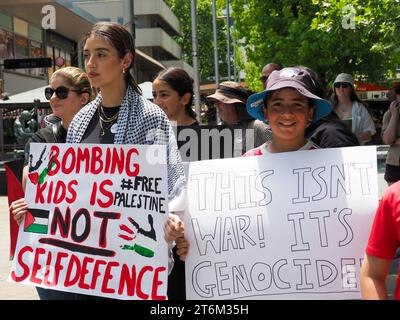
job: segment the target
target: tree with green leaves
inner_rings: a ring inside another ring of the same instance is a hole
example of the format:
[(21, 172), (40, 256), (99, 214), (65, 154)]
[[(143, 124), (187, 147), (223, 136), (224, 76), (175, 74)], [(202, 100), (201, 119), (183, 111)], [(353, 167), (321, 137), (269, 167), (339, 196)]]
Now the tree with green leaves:
[(396, 67), (400, 62), (400, 38), (398, 24), (400, 16), (400, 0), (286, 0), (276, 1), (254, 0), (231, 0), (238, 37), (242, 39), (246, 54), (247, 61), (244, 66), (247, 74), (246, 81), (252, 90), (261, 90), (261, 85), (258, 79), (260, 70), (266, 63), (273, 62), (280, 63), (285, 66), (296, 65), (305, 65), (316, 71), (326, 81), (331, 82), (339, 72), (345, 72), (353, 75), (357, 78), (375, 82), (391, 77)]
[[(197, 0), (197, 29), (199, 64), (199, 68), (200, 82), (210, 81), (214, 81), (214, 65), (212, 15), (212, 2), (209, 0)], [(192, 41), (191, 18), (191, 0), (164, 0), (178, 18), (180, 22), (181, 30), (181, 35), (175, 38), (177, 42), (182, 48), (182, 59), (192, 66)], [(221, 75), (227, 75), (226, 52), (226, 24), (224, 19), (217, 19), (217, 32), (219, 52), (219, 69)]]

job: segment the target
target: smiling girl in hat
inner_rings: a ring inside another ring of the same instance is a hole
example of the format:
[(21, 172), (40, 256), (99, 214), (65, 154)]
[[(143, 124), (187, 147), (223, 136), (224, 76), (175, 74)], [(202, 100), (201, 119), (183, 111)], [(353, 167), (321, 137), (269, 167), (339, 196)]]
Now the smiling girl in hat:
[(318, 120), (327, 115), (331, 112), (331, 107), (329, 102), (316, 95), (317, 91), (317, 86), (312, 76), (305, 68), (299, 67), (292, 67), (272, 72), (269, 78), (266, 90), (260, 93), (251, 95), (247, 103), (247, 107), (248, 111), (254, 118), (268, 122), (272, 131), (272, 140), (263, 144), (259, 147), (249, 151), (243, 156), (259, 155), (271, 153), (284, 152), (319, 148), (313, 142), (305, 139), (305, 129), (309, 124)]
[[(244, 156), (260, 155), (272, 153), (314, 149), (319, 148), (313, 142), (305, 139), (305, 129), (311, 122), (315, 122), (329, 114), (332, 111), (330, 102), (317, 96), (317, 85), (312, 75), (304, 67), (293, 67), (291, 68), (285, 68), (279, 71), (273, 71), (269, 77), (266, 90), (260, 93), (250, 96), (247, 102), (247, 107), (248, 113), (258, 120), (268, 122), (272, 131), (272, 140), (266, 142), (262, 145), (245, 153)], [(185, 260), (189, 249), (189, 242), (183, 237), (176, 239), (177, 249), (177, 253), (181, 260)]]

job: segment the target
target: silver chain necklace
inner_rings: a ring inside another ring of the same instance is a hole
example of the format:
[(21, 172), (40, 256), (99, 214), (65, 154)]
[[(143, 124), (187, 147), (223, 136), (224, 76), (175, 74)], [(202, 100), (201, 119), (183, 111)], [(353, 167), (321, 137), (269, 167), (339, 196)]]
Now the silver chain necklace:
[[(112, 116), (111, 117), (107, 117), (101, 105), (100, 105), (98, 109), (100, 129), (100, 135), (101, 137), (104, 136), (106, 130), (109, 130), (113, 125), (118, 116), (119, 112), (119, 111)], [(108, 126), (104, 125), (107, 124), (108, 124)]]
[(119, 111), (114, 114), (113, 116), (109, 117), (106, 115), (104, 111), (102, 106), (100, 105), (98, 109), (100, 119), (104, 122), (107, 123), (114, 121), (117, 119)]

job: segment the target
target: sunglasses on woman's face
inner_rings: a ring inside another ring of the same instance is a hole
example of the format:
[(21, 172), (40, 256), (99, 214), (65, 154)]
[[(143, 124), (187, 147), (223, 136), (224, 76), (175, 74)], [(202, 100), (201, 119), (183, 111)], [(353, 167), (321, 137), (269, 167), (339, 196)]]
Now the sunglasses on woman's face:
[(69, 91), (73, 91), (77, 92), (77, 90), (70, 89), (64, 86), (60, 86), (55, 89), (53, 89), (50, 87), (45, 88), (45, 96), (47, 100), (50, 100), (54, 93), (55, 93), (57, 98), (61, 99), (65, 99), (68, 97)]
[(334, 86), (336, 88), (342, 87), (343, 88), (347, 88), (351, 87), (351, 84), (350, 83), (342, 82), (337, 82), (339, 83), (335, 83)]

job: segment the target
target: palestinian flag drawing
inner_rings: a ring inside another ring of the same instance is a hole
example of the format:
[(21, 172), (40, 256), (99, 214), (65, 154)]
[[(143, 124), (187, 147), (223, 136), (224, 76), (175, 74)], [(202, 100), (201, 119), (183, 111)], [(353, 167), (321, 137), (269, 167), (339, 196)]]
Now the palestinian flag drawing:
[[(14, 161), (7, 162), (4, 166), (7, 179), (7, 188), (8, 204), (10, 208), (12, 202), (24, 197), (24, 192), (21, 184), (22, 174), (22, 170), (24, 162), (22, 158)], [(13, 260), (14, 255), (16, 247), (18, 236), (18, 224), (14, 219), (10, 209), (9, 208), (10, 239), (10, 260)]]
[(28, 208), (27, 212), (31, 214), (26, 214), (25, 218), (24, 227), (24, 231), (27, 232), (43, 234), (47, 234), (48, 232), (49, 214), (49, 210), (35, 209)]
[(131, 244), (125, 244), (121, 246), (122, 250), (131, 250), (144, 257), (151, 258), (155, 256), (155, 249), (157, 246), (156, 238), (156, 234), (155, 230), (153, 226), (153, 218), (149, 213), (148, 217), (148, 221), (150, 226), (149, 230), (143, 229), (133, 218), (129, 217), (127, 218), (136, 229), (136, 234), (134, 231), (124, 224), (120, 225), (120, 229), (125, 232), (130, 235), (119, 234), (120, 238), (131, 242)]
[(125, 244), (121, 247), (123, 251), (124, 250), (129, 250), (133, 251), (142, 256), (148, 258), (153, 258), (155, 255), (155, 250), (157, 243), (152, 239), (142, 236), (138, 236), (138, 242), (140, 243), (134, 243), (133, 245), (129, 245)]

